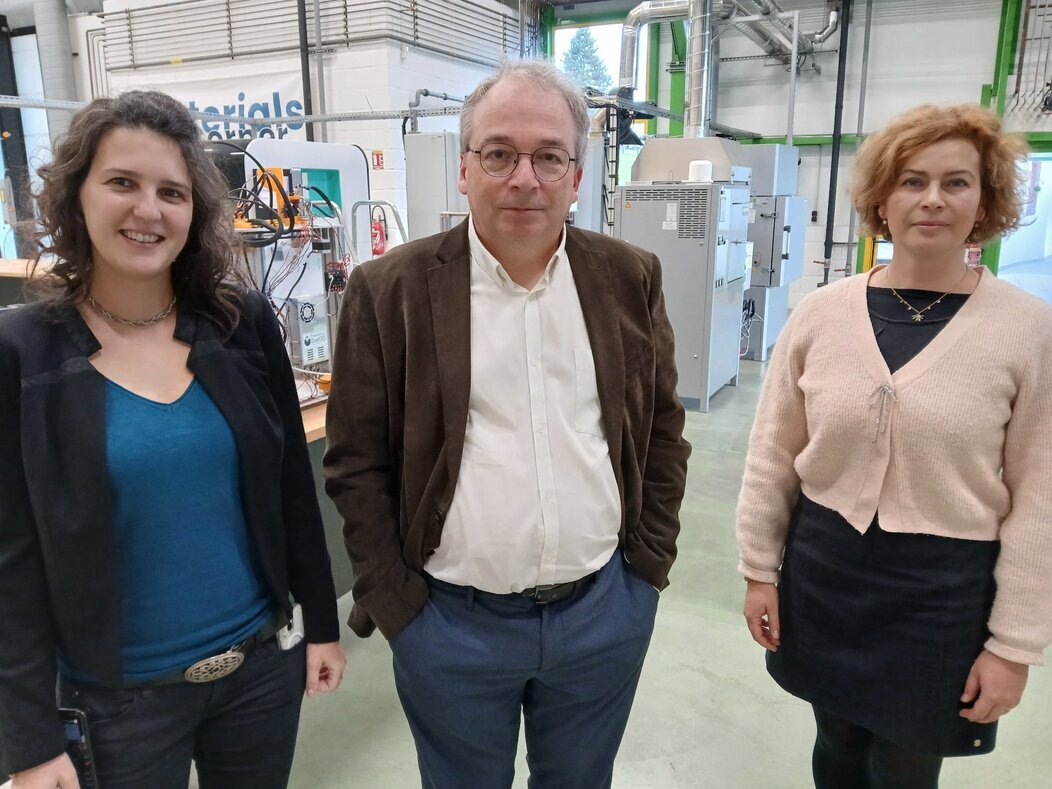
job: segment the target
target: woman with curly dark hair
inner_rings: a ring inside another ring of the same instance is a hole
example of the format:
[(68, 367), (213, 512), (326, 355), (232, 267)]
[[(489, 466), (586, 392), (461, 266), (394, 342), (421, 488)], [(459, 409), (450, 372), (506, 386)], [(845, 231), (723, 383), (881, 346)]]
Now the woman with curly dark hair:
[(204, 150), (199, 129), (183, 105), (162, 93), (135, 91), (95, 101), (77, 113), (49, 164), (40, 168), (40, 245), (52, 264), (34, 288), (40, 299), (0, 317), (0, 615), (13, 634), (0, 645), (0, 739), (16, 789), (77, 787), (58, 707), (85, 712), (100, 785), (106, 789), (186, 786), (192, 759), (202, 787), (286, 787), (294, 749), (302, 694), (335, 690), (344, 670), (334, 589), (294, 383), (276, 319), (263, 297), (239, 285), (222, 178)]
[(998, 118), (982, 108), (918, 106), (864, 141), (854, 168), (854, 201), (865, 231), (894, 241), (893, 261), (811, 294), (794, 310), (769, 365), (752, 433), (738, 509), (739, 570), (747, 580), (744, 614), (751, 634), (767, 651), (768, 671), (785, 690), (811, 703), (818, 726), (811, 767), (818, 789), (936, 788), (943, 757), (986, 753), (994, 748), (997, 720), (1020, 703), (1030, 666), (1042, 663), (1052, 630), (1052, 308), (964, 260), (967, 242), (984, 242), (1019, 226), (1024, 142), (1004, 133)]

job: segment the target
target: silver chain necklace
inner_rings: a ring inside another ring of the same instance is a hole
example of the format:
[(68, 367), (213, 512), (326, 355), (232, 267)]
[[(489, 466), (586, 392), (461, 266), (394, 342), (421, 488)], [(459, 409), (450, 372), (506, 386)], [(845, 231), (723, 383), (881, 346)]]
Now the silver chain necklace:
[(155, 325), (167, 317), (172, 311), (176, 304), (176, 298), (174, 297), (165, 309), (153, 317), (139, 320), (129, 320), (116, 315), (103, 308), (90, 294), (86, 294), (86, 300), (93, 309), (105, 318), (120, 324), (132, 327), (145, 327)]

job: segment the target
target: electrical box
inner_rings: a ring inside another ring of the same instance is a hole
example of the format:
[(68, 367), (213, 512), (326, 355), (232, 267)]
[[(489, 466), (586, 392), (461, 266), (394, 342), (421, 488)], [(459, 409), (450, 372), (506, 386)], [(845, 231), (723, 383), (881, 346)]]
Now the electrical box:
[(408, 232), (414, 240), (442, 231), (441, 216), (443, 212), (468, 211), (467, 199), (459, 190), (460, 144), (459, 134), (450, 132), (407, 134), (404, 138), (406, 165), (407, 212)]
[(748, 235), (754, 246), (750, 282), (751, 286), (778, 287), (789, 284), (802, 276), (805, 235), (807, 226), (808, 202), (806, 198), (797, 196), (755, 197), (753, 207), (754, 221), (749, 230)]
[(330, 356), (330, 342), (329, 325), (327, 312), (328, 300), (325, 294), (307, 297), (294, 297), (288, 299), (289, 354), (294, 364), (301, 366), (310, 365), (329, 360)]
[(749, 258), (747, 233), (750, 208), (749, 186), (741, 184), (686, 182), (679, 183), (618, 186), (616, 191), (615, 236), (658, 254), (662, 264), (663, 288), (666, 308), (675, 336), (675, 360), (679, 375), (678, 396), (686, 409), (709, 411), (709, 400), (722, 386), (737, 384), (742, 322), (743, 295)]

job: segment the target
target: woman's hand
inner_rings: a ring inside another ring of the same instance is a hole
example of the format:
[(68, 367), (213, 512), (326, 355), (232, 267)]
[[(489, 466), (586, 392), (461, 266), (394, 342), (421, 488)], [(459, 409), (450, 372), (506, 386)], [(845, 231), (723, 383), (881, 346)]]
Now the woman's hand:
[(11, 789), (79, 789), (80, 785), (73, 765), (67, 754), (63, 754), (41, 765), (12, 774)]
[(346, 663), (346, 657), (343, 649), (339, 642), (321, 643), (308, 643), (306, 649), (307, 672), (306, 693), (309, 698), (319, 693), (327, 693), (336, 690), (340, 685)]
[(1004, 659), (984, 649), (974, 663), (968, 676), (961, 700), (966, 703), (975, 702), (973, 708), (961, 710), (959, 715), (976, 723), (992, 723), (1017, 706), (1027, 683), (1029, 666)]
[(780, 630), (778, 600), (778, 591), (776, 585), (747, 579), (747, 589), (743, 611), (749, 630), (754, 640), (763, 647), (773, 652), (780, 646)]

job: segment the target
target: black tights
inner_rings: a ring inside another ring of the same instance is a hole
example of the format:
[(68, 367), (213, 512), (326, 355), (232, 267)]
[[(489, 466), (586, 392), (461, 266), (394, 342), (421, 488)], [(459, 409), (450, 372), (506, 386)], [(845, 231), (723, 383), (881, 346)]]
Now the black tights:
[(937, 789), (942, 757), (923, 755), (908, 751), (851, 722), (814, 708), (817, 730), (817, 737), (813, 753), (812, 766), (816, 789)]

